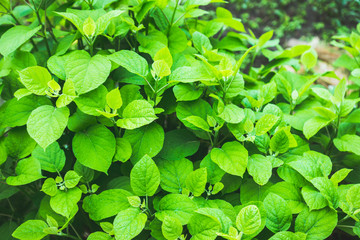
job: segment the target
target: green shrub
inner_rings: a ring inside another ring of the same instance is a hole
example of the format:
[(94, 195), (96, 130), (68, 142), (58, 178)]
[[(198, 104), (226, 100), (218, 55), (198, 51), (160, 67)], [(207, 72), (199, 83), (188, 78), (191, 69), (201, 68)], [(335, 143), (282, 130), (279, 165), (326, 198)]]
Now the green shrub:
[[(35, 0), (28, 4), (12, 6), (5, 0), (1, 0), (0, 75), (1, 80), (0, 138), (1, 188), (0, 197), (1, 237), (27, 240), (52, 239), (124, 240), (129, 239), (191, 239), (195, 240), (228, 239), (326, 239), (334, 232), (345, 239), (359, 234), (360, 185), (359, 172), (360, 151), (358, 95), (358, 85), (347, 88), (347, 79), (339, 79), (334, 72), (312, 73), (318, 56), (310, 46), (302, 45), (283, 50), (273, 38), (272, 30), (257, 38), (251, 33), (246, 33), (242, 23), (224, 8), (217, 8), (215, 20), (206, 21), (201, 17), (208, 13), (201, 8), (217, 0), (157, 1), (59, 1)], [(339, 38), (352, 45), (344, 47), (354, 55), (346, 60), (352, 63), (352, 81), (357, 85), (360, 35), (354, 32), (349, 38)], [(337, 87), (325, 87), (315, 83), (321, 77), (329, 77), (339, 80)]]

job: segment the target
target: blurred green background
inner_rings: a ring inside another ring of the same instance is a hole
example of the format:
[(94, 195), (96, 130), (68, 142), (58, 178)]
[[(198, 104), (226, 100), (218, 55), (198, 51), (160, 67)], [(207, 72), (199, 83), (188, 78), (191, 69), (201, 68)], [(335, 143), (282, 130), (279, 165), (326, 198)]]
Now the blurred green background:
[(306, 40), (316, 36), (326, 41), (330, 41), (331, 36), (351, 32), (360, 21), (360, 0), (228, 0), (228, 4), (217, 4), (215, 5), (225, 7), (231, 11), (235, 17), (240, 18), (247, 29), (250, 29), (258, 36), (265, 32), (269, 31), (273, 29), (275, 37), (280, 38), (281, 42), (285, 42), (291, 38), (297, 38)]

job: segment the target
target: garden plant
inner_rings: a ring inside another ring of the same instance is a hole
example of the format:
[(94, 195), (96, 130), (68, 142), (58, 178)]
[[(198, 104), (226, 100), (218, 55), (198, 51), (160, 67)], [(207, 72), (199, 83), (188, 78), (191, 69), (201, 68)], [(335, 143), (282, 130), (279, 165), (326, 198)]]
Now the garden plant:
[[(314, 72), (318, 54), (308, 44), (283, 49), (271, 30), (257, 37), (224, 7), (217, 7), (213, 18), (209, 19), (208, 5), (224, 2), (220, 0), (28, 0), (18, 1), (0, 0), (0, 162), (1, 166), (0, 203), (0, 238), (28, 240), (52, 239), (127, 240), (133, 239), (180, 240), (248, 239), (295, 240), (356, 239), (360, 236), (360, 99), (360, 24), (350, 35), (334, 37), (333, 44), (348, 51), (334, 63), (349, 70), (349, 78), (340, 78), (333, 72)], [(317, 80), (330, 78), (338, 82), (337, 86), (319, 84)]]

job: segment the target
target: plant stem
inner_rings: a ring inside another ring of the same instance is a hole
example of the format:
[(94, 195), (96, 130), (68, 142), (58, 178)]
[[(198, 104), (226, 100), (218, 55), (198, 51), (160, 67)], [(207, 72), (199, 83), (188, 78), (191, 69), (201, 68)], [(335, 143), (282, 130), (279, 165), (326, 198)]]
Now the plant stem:
[(250, 65), (248, 74), (250, 75), (251, 71), (253, 67), (254, 62), (257, 54), (257, 51), (253, 54), (252, 59)]
[[(51, 56), (51, 52), (49, 44), (47, 38), (46, 30), (46, 26), (42, 23), (41, 18), (39, 13), (39, 9), (36, 9), (35, 5), (33, 1), (34, 0), (31, 0), (35, 10), (34, 10), (37, 17), (39, 23), (41, 27), (41, 29), (45, 43), (46, 47), (49, 57)], [(46, 12), (46, 7), (44, 11)]]
[(335, 126), (334, 134), (330, 137), (330, 140), (327, 146), (325, 151), (325, 155), (329, 155), (331, 151), (333, 144), (333, 139), (337, 137), (339, 125), (340, 125), (340, 111), (339, 111)]
[(48, 23), (49, 27), (49, 32), (51, 36), (56, 43), (58, 43), (58, 41), (55, 36), (52, 29), (53, 29), (53, 25), (51, 23), (49, 18), (45, 15), (46, 22)]
[(207, 132), (207, 134), (209, 138), (211, 145), (211, 147), (215, 147), (214, 146), (212, 139), (212, 138), (209, 132)]
[(151, 84), (149, 82), (146, 78), (147, 77), (142, 76), (142, 78), (146, 81), (148, 85), (155, 94), (155, 91)]
[(70, 222), (69, 224), (70, 226), (73, 230), (76, 235), (79, 239), (82, 239), (78, 232), (76, 230)]
[(161, 12), (165, 18), (169, 26), (171, 25), (169, 20), (161, 8), (159, 8)]
[(174, 9), (170, 23), (167, 34), (167, 37), (169, 37), (170, 32), (171, 28), (173, 25), (174, 20), (175, 16), (178, 6), (181, 1), (182, 0), (176, 0), (176, 4)]

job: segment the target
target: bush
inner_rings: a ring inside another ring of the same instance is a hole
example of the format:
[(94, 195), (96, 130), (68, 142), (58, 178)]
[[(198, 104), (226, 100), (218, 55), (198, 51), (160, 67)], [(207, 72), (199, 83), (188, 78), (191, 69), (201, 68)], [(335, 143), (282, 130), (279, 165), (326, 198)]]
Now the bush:
[[(251, 33), (246, 33), (242, 23), (223, 7), (216, 8), (216, 18), (208, 21), (201, 19), (207, 12), (202, 8), (215, 0), (170, 1), (67, 1), (33, 1), (28, 5), (11, 6), (8, 1), (1, 0), (1, 12), (7, 12), (1, 17), (0, 60), (1, 93), (0, 122), (1, 204), (2, 236), (27, 240), (54, 239), (124, 240), (129, 239), (195, 239), (199, 240), (224, 239), (325, 239), (329, 237), (349, 238), (360, 235), (359, 221), (360, 197), (359, 171), (360, 141), (359, 133), (360, 111), (356, 107), (359, 101), (359, 51), (360, 35), (354, 31), (349, 37), (338, 37), (337, 44), (352, 53), (336, 63), (350, 66), (353, 84), (348, 90), (346, 79), (339, 79), (334, 72), (316, 73), (312, 71), (318, 55), (310, 46), (302, 45), (283, 50), (270, 30), (257, 38)], [(337, 79), (340, 83), (335, 87), (316, 84), (317, 79), (326, 77)]]

